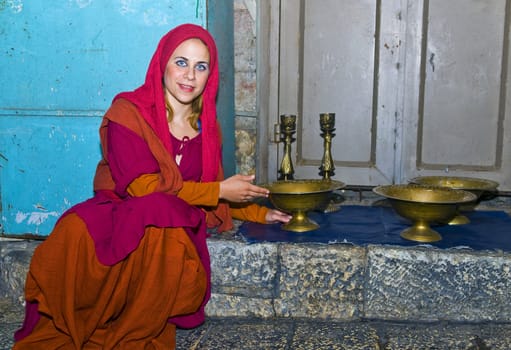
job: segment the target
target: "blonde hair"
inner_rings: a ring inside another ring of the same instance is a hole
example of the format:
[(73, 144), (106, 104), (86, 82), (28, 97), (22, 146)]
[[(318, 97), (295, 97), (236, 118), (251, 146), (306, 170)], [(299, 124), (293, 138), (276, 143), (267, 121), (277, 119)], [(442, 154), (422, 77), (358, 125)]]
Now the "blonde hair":
[[(199, 95), (192, 103), (192, 112), (189, 118), (189, 121), (191, 126), (194, 130), (199, 131), (199, 125), (198, 121), (202, 111), (203, 100), (202, 95)], [(166, 109), (168, 113), (168, 119), (167, 117), (168, 122), (171, 122), (173, 118), (173, 112), (172, 107), (169, 102), (166, 96), (165, 97), (165, 101)]]

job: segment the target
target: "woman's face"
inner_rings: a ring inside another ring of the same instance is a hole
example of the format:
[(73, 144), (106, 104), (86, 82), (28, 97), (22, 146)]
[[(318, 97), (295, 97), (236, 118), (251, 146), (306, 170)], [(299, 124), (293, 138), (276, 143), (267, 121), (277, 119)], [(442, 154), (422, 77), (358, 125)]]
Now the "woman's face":
[(164, 75), (164, 81), (165, 93), (172, 107), (175, 108), (179, 105), (190, 105), (194, 99), (201, 95), (205, 87), (210, 71), (209, 63), (210, 59), (209, 53), (206, 45), (199, 39), (193, 38), (182, 42), (175, 50), (167, 63)]

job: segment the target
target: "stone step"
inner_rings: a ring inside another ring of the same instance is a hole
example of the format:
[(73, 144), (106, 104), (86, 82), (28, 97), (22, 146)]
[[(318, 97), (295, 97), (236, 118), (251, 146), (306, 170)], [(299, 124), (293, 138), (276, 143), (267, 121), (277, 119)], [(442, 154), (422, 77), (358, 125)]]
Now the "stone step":
[[(312, 244), (266, 243), (248, 244), (233, 236), (224, 235), (210, 238), (208, 244), (211, 256), (212, 272), (212, 297), (206, 309), (208, 316), (215, 317), (298, 318), (342, 321), (378, 320), (402, 322), (462, 322), (481, 323), (488, 322), (505, 323), (511, 320), (511, 254), (505, 252), (493, 251), (476, 251), (469, 249), (441, 249), (421, 245), (409, 247), (380, 245), (357, 246), (349, 244)], [(21, 305), (23, 301), (23, 285), (32, 252), (40, 242), (27, 240), (4, 241), (0, 242), (0, 296)]]
[[(212, 297), (206, 311), (208, 315), (205, 325), (192, 330), (177, 330), (177, 349), (385, 349), (511, 349), (511, 254), (500, 251), (477, 251), (470, 249), (440, 249), (425, 245), (416, 246), (332, 244), (262, 243), (248, 244), (232, 232), (208, 239), (212, 268)], [(30, 240), (0, 240), (0, 350), (12, 348), (12, 334), (20, 325), (23, 318), (23, 285), (33, 251), (41, 241)]]
[[(212, 296), (206, 310), (208, 316), (205, 324), (195, 329), (178, 331), (178, 349), (386, 349), (511, 349), (511, 253), (507, 251), (460, 248), (442, 249), (427, 245), (404, 246), (391, 244), (375, 244), (361, 245), (342, 243), (248, 243), (239, 237), (235, 231), (213, 236), (208, 240), (212, 269)], [(23, 285), (33, 251), (41, 241), (0, 238), (0, 350), (12, 348), (12, 332), (19, 327), (23, 318)], [(498, 201), (491, 209), (505, 208), (511, 214), (509, 201)], [(492, 239), (492, 233), (488, 231), (488, 239)]]

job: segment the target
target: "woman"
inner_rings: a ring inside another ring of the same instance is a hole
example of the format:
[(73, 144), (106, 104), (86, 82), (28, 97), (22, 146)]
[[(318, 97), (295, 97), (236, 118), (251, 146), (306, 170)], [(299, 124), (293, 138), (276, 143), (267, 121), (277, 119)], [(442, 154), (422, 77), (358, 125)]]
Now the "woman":
[(290, 215), (248, 202), (252, 199), (269, 195), (267, 190), (252, 184), (253, 176), (236, 175), (224, 180), (221, 165), (221, 145), (215, 102), (219, 79), (216, 44), (210, 34), (198, 25), (186, 24), (174, 28), (161, 39), (150, 63), (144, 84), (135, 90), (117, 95), (103, 119), (100, 130), (103, 157), (98, 166), (94, 181), (95, 196), (65, 212), (49, 236), (34, 252), (25, 287), (27, 305), (24, 325), (16, 334), (15, 349), (174, 349), (176, 326), (190, 328), (201, 324), (204, 320), (204, 307), (210, 296), (210, 270), (206, 239), (208, 227), (222, 231), (232, 228), (231, 217), (263, 223), (288, 222)]

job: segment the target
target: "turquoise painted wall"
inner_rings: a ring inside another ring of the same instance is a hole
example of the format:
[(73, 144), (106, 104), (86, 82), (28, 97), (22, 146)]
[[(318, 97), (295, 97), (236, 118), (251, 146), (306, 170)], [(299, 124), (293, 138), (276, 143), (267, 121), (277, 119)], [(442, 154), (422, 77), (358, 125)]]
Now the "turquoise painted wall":
[(98, 127), (102, 116), (116, 93), (134, 89), (144, 81), (147, 65), (160, 37), (176, 25), (187, 22), (207, 26), (207, 0), (54, 0), (0, 1), (0, 51), (1, 63), (0, 86), (0, 167), (1, 233), (8, 235), (29, 234), (48, 235), (59, 215), (71, 206), (92, 196), (92, 181), (96, 165), (100, 158)]

